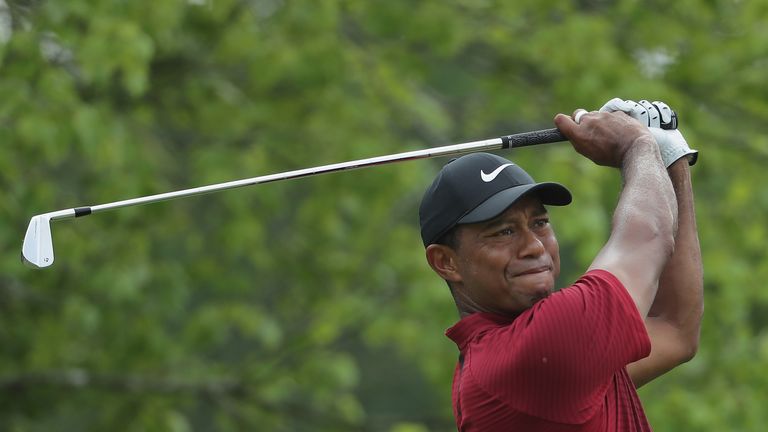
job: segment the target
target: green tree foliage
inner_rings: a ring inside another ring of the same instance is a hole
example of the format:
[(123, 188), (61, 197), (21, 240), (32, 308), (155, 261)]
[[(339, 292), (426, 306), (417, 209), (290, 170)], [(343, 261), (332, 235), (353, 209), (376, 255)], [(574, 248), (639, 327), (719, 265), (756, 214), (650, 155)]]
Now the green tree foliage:
[[(417, 208), (421, 194), (443, 160), (414, 162), (278, 183), (53, 223), (58, 262), (50, 270), (30, 271), (19, 264), (19, 244), (30, 215), (318, 165), (550, 127), (554, 113), (597, 107), (611, 97), (662, 99), (678, 110), (687, 140), (703, 152), (694, 174), (705, 268), (707, 308), (698, 357), (640, 391), (656, 431), (759, 430), (767, 422), (768, 300), (765, 237), (768, 97), (765, 84), (768, 35), (763, 29), (768, 13), (765, 2), (658, 1), (523, 1), (463, 0), (458, 2), (229, 0), (72, 0), (68, 1), (0, 0), (0, 218), (0, 429), (14, 431), (370, 430), (395, 431), (453, 430), (449, 386), (457, 349), (441, 333), (457, 319), (447, 288), (427, 267), (418, 235)], [(562, 285), (579, 276), (607, 236), (619, 176), (576, 155), (566, 143), (514, 151), (510, 156), (538, 177), (564, 182), (575, 192), (575, 205), (552, 211), (563, 255)]]

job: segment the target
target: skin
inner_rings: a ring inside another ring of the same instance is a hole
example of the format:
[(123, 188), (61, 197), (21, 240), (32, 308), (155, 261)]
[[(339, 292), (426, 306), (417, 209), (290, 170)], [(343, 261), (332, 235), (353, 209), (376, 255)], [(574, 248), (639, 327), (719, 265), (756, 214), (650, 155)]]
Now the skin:
[(627, 369), (636, 386), (639, 387), (677, 366), (694, 358), (698, 348), (701, 322), (704, 308), (703, 295), (703, 271), (689, 166), (686, 159), (682, 158), (671, 165), (668, 170), (676, 196), (678, 207), (678, 230), (675, 239), (675, 251), (665, 265), (660, 278), (658, 291), (645, 322), (646, 327), (652, 342), (652, 351), (650, 356), (628, 365)]
[(560, 270), (559, 247), (546, 210), (537, 196), (527, 196), (518, 201), (494, 219), (479, 223), (462, 225), (457, 234), (459, 246), (456, 250), (444, 245), (430, 245), (427, 249), (428, 260), (435, 271), (451, 284), (457, 307), (461, 317), (478, 312), (490, 312), (503, 315), (514, 316), (553, 292), (556, 278)]
[(678, 213), (675, 195), (670, 179), (662, 162), (658, 146), (648, 129), (632, 118), (621, 112), (602, 113), (592, 112), (582, 116), (580, 124), (576, 124), (571, 116), (559, 114), (555, 117), (555, 124), (570, 141), (575, 150), (599, 165), (619, 168), (622, 178), (622, 189), (613, 215), (611, 235), (588, 269), (604, 269), (615, 275), (622, 283), (634, 302), (640, 315), (646, 317), (655, 298), (662, 270), (673, 252)]

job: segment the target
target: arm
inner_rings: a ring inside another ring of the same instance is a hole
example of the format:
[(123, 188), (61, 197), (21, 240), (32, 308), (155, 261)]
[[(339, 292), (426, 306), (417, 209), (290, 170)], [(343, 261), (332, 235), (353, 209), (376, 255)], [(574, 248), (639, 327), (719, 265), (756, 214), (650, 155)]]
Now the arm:
[(703, 313), (703, 278), (700, 248), (697, 233), (694, 206), (689, 167), (686, 158), (681, 158), (669, 167), (669, 175), (676, 194), (678, 209), (678, 231), (675, 240), (675, 250), (663, 270), (660, 278), (658, 291), (645, 323), (652, 342), (652, 351), (650, 356), (628, 365), (627, 369), (636, 386), (639, 387), (693, 357), (697, 349), (698, 345), (701, 318)]
[[(625, 367), (627, 363), (648, 355), (651, 350), (651, 343), (636, 307), (624, 286), (611, 273), (598, 270), (585, 274), (570, 286), (556, 292), (520, 314), (510, 326), (501, 327), (484, 335), (485, 346), (479, 356), (471, 357), (473, 379), (512, 406), (529, 414), (561, 423), (584, 423), (601, 407), (605, 396), (605, 384), (610, 382), (615, 373)], [(557, 403), (553, 403), (553, 395), (557, 395)]]
[(646, 317), (655, 297), (661, 272), (674, 247), (674, 233), (677, 222), (677, 205), (672, 185), (663, 165), (658, 147), (647, 128), (622, 112), (586, 114), (578, 125), (570, 117), (560, 114), (555, 119), (556, 125), (571, 141), (575, 149), (598, 164), (619, 167), (624, 182), (619, 201), (615, 210), (610, 238), (593, 262), (589, 269), (604, 269), (615, 275), (627, 289), (642, 317)]

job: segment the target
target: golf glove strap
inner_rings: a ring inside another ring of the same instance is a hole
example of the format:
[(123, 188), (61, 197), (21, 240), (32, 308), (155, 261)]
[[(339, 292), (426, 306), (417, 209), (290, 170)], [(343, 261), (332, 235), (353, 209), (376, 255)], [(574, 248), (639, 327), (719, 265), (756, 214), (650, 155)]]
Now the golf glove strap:
[(648, 127), (658, 144), (664, 164), (667, 168), (683, 156), (687, 157), (689, 165), (693, 165), (697, 162), (698, 151), (690, 148), (682, 135), (677, 128), (677, 116), (666, 103), (659, 101), (650, 102), (643, 100), (638, 102), (613, 98), (600, 108), (600, 112), (622, 111), (636, 119), (642, 124)]

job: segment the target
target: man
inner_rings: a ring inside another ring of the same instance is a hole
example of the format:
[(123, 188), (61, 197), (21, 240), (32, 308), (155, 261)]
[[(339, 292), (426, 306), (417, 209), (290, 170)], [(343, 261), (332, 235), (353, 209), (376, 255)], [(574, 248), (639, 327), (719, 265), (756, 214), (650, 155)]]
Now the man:
[(537, 183), (521, 168), (503, 158), (485, 153), (470, 154), (446, 164), (425, 194), (420, 209), (421, 231), (428, 263), (437, 274), (447, 281), (462, 319), (446, 332), (461, 350), (453, 385), (454, 413), (459, 431), (650, 431), (635, 389), (694, 356), (703, 307), (701, 265), (689, 171), (697, 156), (676, 129), (676, 117), (666, 104), (612, 99), (598, 112), (575, 111), (573, 117), (557, 114), (554, 124), (569, 138), (576, 151), (600, 165), (619, 168), (624, 182), (614, 214), (610, 238), (582, 277), (571, 286), (553, 292), (560, 265), (558, 244), (545, 205), (568, 205), (572, 199), (569, 191), (557, 183)]

